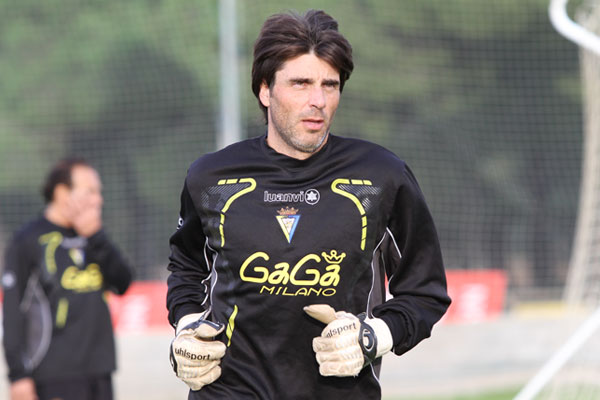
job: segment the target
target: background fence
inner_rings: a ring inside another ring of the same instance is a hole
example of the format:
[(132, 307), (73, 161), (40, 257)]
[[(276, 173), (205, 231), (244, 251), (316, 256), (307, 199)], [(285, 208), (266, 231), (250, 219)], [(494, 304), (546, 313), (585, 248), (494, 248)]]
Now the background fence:
[[(227, 19), (237, 36), (237, 52), (225, 62), (237, 66), (242, 138), (263, 134), (265, 127), (249, 82), (253, 43), (262, 22), (269, 15), (287, 9), (321, 8), (333, 15), (354, 47), (355, 71), (345, 88), (333, 128), (334, 134), (369, 139), (389, 148), (410, 164), (420, 182), (439, 228), (447, 269), (503, 269), (508, 277), (508, 301), (560, 299), (567, 273), (577, 211), (582, 151), (582, 115), (577, 47), (558, 35), (549, 24), (546, 0), (457, 1), (431, 0), (377, 1), (373, 0), (319, 1), (240, 0), (234, 3), (237, 19)], [(169, 238), (177, 224), (180, 192), (188, 165), (201, 154), (217, 149), (222, 125), (220, 114), (221, 73), (218, 1), (139, 0), (94, 2), (21, 0), (0, 2), (0, 251), (16, 227), (43, 209), (39, 188), (49, 165), (64, 155), (83, 155), (99, 168), (104, 182), (106, 227), (136, 266), (138, 279), (165, 279)], [(235, 107), (222, 110), (233, 118)]]

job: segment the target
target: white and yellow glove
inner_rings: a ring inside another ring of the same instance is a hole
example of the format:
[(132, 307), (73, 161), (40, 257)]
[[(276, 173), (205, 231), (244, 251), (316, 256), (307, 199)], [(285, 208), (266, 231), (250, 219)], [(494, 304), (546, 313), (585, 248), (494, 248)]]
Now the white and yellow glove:
[(393, 345), (392, 335), (386, 323), (378, 318), (366, 318), (365, 314), (355, 315), (342, 311), (336, 312), (331, 306), (324, 304), (315, 304), (304, 307), (304, 311), (310, 316), (326, 324), (320, 336), (313, 339), (313, 347), (319, 367), (319, 371), (322, 376), (336, 376), (340, 377), (357, 376), (362, 369), (378, 358), (390, 351)]
[(225, 344), (214, 338), (224, 330), (224, 324), (207, 321), (202, 318), (202, 313), (185, 315), (177, 322), (176, 335), (170, 345), (170, 360), (176, 375), (182, 380), (193, 390), (200, 390), (203, 386), (214, 382), (221, 375), (220, 360), (225, 354), (226, 348)]

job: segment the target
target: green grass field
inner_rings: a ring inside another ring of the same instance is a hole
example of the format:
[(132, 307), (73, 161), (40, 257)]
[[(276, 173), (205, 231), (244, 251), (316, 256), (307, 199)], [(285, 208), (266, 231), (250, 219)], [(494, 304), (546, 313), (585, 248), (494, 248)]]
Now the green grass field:
[(384, 397), (383, 400), (512, 400), (517, 394), (519, 389), (508, 389), (501, 391), (494, 391), (465, 395), (460, 395), (445, 397), (447, 396), (427, 397), (420, 397), (416, 398), (412, 397), (411, 398), (405, 397)]

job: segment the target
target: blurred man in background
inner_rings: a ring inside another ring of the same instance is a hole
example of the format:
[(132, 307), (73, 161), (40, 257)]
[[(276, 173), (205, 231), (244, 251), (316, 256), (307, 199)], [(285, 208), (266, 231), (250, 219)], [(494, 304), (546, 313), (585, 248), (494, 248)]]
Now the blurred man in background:
[(2, 282), (4, 293), (3, 345), (9, 372), (11, 400), (55, 399), (68, 400), (112, 400), (112, 373), (116, 367), (115, 346), (111, 319), (105, 296), (106, 289), (121, 295), (126, 291), (132, 279), (132, 269), (102, 229), (102, 205), (101, 182), (98, 172), (83, 159), (66, 159), (57, 163), (48, 174), (43, 190), (46, 206), (43, 215), (23, 226), (15, 235), (6, 252)]
[[(265, 22), (255, 45), (251, 85), (267, 121), (267, 135), (243, 141), (197, 159), (189, 169), (181, 197), (181, 212), (178, 231), (172, 236), (167, 301), (170, 321), (177, 330), (171, 346), (171, 359), (176, 375), (190, 386), (189, 399), (373, 399), (382, 397), (378, 377), (382, 356), (390, 351), (401, 355), (428, 336), (449, 305), (442, 257), (434, 223), (415, 178), (406, 164), (388, 150), (372, 143), (330, 135), (330, 130), (344, 84), (353, 70), (352, 47), (337, 30), (337, 22), (324, 12), (311, 10), (301, 16), (295, 13), (274, 15)], [(385, 282), (387, 276), (391, 298), (386, 301)]]

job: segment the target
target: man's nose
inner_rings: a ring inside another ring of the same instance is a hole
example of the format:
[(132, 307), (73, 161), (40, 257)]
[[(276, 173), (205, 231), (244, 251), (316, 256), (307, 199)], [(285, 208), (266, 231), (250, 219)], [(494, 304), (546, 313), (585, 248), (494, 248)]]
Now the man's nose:
[(311, 107), (315, 107), (319, 109), (325, 108), (326, 100), (324, 89), (320, 87), (315, 87), (311, 89), (309, 101)]

